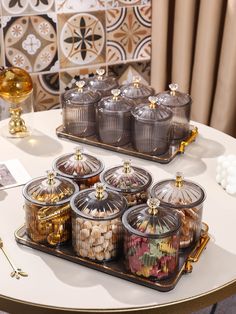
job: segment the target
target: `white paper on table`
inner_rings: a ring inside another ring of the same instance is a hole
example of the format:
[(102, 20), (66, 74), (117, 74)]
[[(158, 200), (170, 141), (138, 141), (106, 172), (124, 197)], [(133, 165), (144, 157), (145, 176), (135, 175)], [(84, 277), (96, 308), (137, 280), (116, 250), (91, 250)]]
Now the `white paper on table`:
[(5, 189), (6, 189), (17, 186), (22, 185), (29, 181), (31, 178), (24, 167), (23, 166), (20, 162), (20, 161), (16, 159), (11, 159), (13, 160), (1, 161), (0, 162), (0, 190)]

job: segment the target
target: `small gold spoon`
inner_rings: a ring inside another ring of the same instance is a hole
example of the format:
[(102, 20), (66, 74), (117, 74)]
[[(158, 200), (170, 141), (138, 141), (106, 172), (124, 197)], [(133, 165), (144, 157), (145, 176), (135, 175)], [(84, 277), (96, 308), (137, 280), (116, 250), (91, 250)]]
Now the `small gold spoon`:
[(20, 276), (27, 277), (28, 275), (27, 273), (22, 271), (20, 268), (16, 268), (6, 253), (3, 247), (3, 242), (1, 238), (0, 239), (0, 248), (4, 254), (8, 261), (11, 266), (11, 267), (13, 270), (10, 275), (12, 276), (10, 277), (15, 277), (16, 279), (20, 279)]

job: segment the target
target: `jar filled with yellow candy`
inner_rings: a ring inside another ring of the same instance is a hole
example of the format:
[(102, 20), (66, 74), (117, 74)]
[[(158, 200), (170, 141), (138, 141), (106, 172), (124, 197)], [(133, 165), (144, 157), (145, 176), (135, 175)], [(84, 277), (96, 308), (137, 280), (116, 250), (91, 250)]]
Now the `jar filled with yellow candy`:
[(26, 232), (30, 239), (37, 243), (40, 243), (54, 247), (63, 244), (71, 239), (71, 213), (70, 200), (74, 193), (78, 191), (78, 187), (69, 179), (58, 176), (57, 177), (53, 171), (48, 171), (46, 176), (34, 179), (27, 183), (23, 189), (23, 195), (25, 199), (25, 214)]

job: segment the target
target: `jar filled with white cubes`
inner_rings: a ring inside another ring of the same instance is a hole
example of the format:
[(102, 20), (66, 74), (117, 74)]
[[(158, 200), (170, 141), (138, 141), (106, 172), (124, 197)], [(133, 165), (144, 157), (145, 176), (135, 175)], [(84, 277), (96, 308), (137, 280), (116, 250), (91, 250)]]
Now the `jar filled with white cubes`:
[(122, 241), (123, 239), (121, 217), (123, 213), (127, 208), (127, 201), (122, 195), (118, 193), (105, 188), (105, 186), (101, 183), (96, 183), (95, 187), (93, 188), (78, 192), (71, 200), (72, 214), (72, 243), (74, 251), (78, 256), (99, 262), (112, 260), (118, 257), (120, 252), (122, 252)]

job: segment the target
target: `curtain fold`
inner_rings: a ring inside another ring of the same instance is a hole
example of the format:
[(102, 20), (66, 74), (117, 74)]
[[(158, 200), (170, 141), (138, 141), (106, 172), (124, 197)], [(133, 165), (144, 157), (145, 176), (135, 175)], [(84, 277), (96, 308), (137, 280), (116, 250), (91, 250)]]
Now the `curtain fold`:
[(151, 83), (155, 88), (157, 92), (168, 89), (168, 84), (172, 82), (178, 83), (180, 91), (187, 92), (191, 94), (193, 101), (191, 113), (191, 118), (196, 121), (213, 126), (218, 129), (231, 135), (236, 136), (236, 46), (236, 0), (152, 0), (153, 19), (152, 42), (152, 66)]

